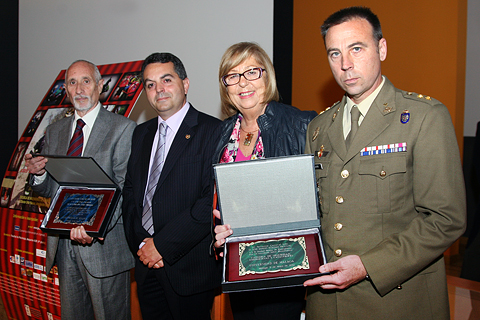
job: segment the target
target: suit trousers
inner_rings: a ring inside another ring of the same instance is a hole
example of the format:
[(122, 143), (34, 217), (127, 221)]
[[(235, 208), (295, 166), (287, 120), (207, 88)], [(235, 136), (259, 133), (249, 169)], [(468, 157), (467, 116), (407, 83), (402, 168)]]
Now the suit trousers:
[(214, 289), (199, 293), (187, 296), (178, 295), (172, 288), (164, 270), (158, 269), (150, 269), (145, 280), (142, 284), (137, 283), (137, 291), (143, 320), (210, 320), (212, 315), (210, 315), (214, 297)]
[(306, 291), (304, 287), (290, 287), (292, 288), (269, 289), (265, 290), (229, 293), (229, 297), (233, 314), (235, 320), (296, 320), (300, 319), (303, 310), (305, 306), (305, 299)]
[(78, 248), (80, 245), (67, 238), (60, 238), (56, 255), (60, 284), (61, 314), (62, 320), (131, 320), (130, 297), (130, 271), (128, 270), (113, 276), (101, 278), (94, 277), (88, 273), (81, 260)]

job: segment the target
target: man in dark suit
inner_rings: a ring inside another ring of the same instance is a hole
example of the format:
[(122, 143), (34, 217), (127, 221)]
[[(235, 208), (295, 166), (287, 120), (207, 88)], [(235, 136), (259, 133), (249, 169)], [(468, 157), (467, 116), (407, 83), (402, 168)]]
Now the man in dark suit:
[[(87, 234), (83, 226), (71, 229), (70, 237), (48, 235), (46, 273), (49, 273), (55, 262), (57, 263), (60, 283), (61, 313), (62, 319), (130, 319), (130, 270), (134, 265), (134, 259), (128, 248), (122, 224), (121, 202), (117, 207), (104, 239), (94, 239)], [(67, 69), (65, 79), (67, 94), (75, 109), (75, 115), (58, 121), (46, 128), (45, 145), (42, 153), (52, 155), (68, 155), (92, 157), (118, 186), (123, 185), (135, 122), (105, 110), (98, 101), (103, 85), (103, 81), (97, 67), (88, 61), (80, 60), (75, 62)], [(31, 182), (33, 190), (46, 197), (52, 197), (59, 186), (45, 171), (46, 158), (40, 156), (33, 158), (29, 153), (25, 156), (27, 168), (33, 177)], [(82, 143), (77, 145), (77, 151), (71, 149), (72, 141), (79, 123), (83, 123), (80, 130)]]
[(320, 272), (331, 273), (305, 282), (309, 286), (306, 310), (307, 319), (449, 319), (449, 305), (443, 253), (465, 231), (465, 188), (456, 137), (448, 109), (438, 101), (430, 97), (397, 89), (381, 72), (381, 62), (386, 59), (387, 45), (382, 33), (379, 20), (367, 7), (352, 7), (338, 11), (325, 20), (322, 28), (328, 60), (335, 80), (346, 93), (341, 101), (309, 123), (305, 152), (315, 154), (316, 172), (321, 210), (322, 231), (328, 263), (320, 267)]
[(143, 319), (209, 319), (214, 295), (213, 289), (220, 285), (219, 265), (214, 257), (209, 255), (212, 202), (212, 159), (217, 140), (216, 130), (220, 121), (197, 110), (185, 100), (190, 85), (183, 64), (177, 57), (169, 53), (155, 53), (146, 58), (142, 67), (142, 77), (148, 101), (157, 113), (158, 117), (138, 126), (133, 135), (131, 156), (129, 160), (125, 184), (123, 211), (126, 235), (130, 248), (137, 256), (135, 270), (140, 305)]

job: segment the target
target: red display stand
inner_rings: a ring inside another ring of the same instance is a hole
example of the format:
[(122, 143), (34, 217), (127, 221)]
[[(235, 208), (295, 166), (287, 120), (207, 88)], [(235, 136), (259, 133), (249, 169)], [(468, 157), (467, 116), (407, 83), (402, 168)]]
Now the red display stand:
[[(65, 70), (61, 70), (50, 89), (34, 113), (32, 118), (20, 139), (12, 156), (0, 189), (0, 293), (9, 319), (60, 319), (59, 279), (56, 267), (49, 274), (45, 274), (46, 248), (47, 235), (39, 229), (50, 204), (50, 199), (38, 196), (33, 191), (28, 184), (28, 172), (25, 167), (24, 155), (30, 152), (41, 153), (43, 147), (45, 130), (48, 125), (62, 118), (74, 115), (73, 107), (66, 95), (64, 82)], [(129, 62), (97, 66), (105, 82), (99, 99), (105, 109), (128, 118), (143, 88), (140, 76), (142, 61)]]

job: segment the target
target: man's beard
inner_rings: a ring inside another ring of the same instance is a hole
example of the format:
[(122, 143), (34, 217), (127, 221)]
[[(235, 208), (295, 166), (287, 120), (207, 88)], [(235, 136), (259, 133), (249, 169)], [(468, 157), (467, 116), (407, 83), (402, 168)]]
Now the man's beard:
[[(92, 105), (91, 97), (83, 95), (76, 95), (73, 99), (72, 103), (76, 111), (83, 112), (90, 110), (93, 106)], [(80, 105), (76, 100), (76, 98), (84, 98), (88, 99), (88, 103), (84, 106), (80, 106)]]

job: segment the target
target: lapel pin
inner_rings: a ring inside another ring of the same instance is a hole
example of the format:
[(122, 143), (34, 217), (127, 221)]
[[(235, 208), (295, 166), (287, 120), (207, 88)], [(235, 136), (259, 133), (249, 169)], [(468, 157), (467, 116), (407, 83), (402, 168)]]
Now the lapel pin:
[(317, 153), (318, 158), (321, 158), (323, 154), (324, 149), (324, 145), (322, 145), (320, 149)]
[(401, 115), (401, 119), (400, 120), (402, 124), (406, 124), (409, 120), (410, 118), (410, 114), (408, 110), (404, 110)]
[(318, 136), (319, 132), (319, 127), (317, 127), (314, 132), (312, 139), (312, 142), (315, 141)]
[(184, 137), (188, 140), (188, 138), (189, 140), (191, 136), (188, 134)]
[(392, 111), (392, 107), (390, 107), (389, 108), (388, 103), (385, 103), (383, 104), (385, 108), (384, 109), (384, 113), (386, 114), (391, 112)]
[(337, 110), (335, 112), (333, 116), (332, 121), (335, 120), (335, 119), (337, 115), (340, 110), (340, 105)]
[(322, 145), (319, 151), (316, 152), (318, 158), (324, 157), (328, 155), (329, 151), (325, 151), (324, 149), (324, 145)]
[(333, 115), (332, 120), (333, 121), (334, 121), (336, 117), (338, 112), (340, 111), (340, 107), (338, 107), (338, 108)]

